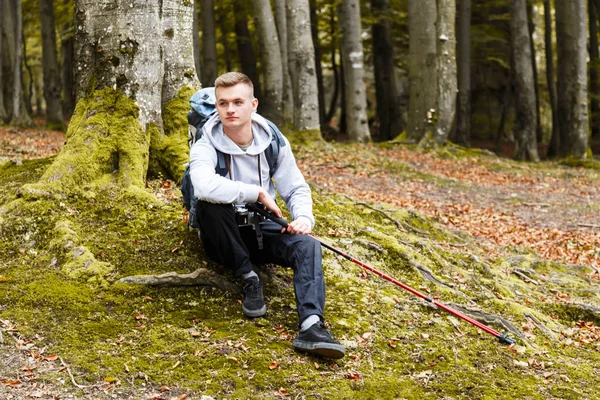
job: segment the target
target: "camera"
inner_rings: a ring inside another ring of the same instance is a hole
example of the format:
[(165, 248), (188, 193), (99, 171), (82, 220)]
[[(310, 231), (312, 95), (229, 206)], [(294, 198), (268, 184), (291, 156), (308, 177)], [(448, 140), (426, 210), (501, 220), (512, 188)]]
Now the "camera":
[(265, 218), (261, 215), (253, 211), (249, 210), (246, 204), (233, 204), (235, 214), (236, 222), (238, 226), (253, 226), (261, 223), (265, 221)]

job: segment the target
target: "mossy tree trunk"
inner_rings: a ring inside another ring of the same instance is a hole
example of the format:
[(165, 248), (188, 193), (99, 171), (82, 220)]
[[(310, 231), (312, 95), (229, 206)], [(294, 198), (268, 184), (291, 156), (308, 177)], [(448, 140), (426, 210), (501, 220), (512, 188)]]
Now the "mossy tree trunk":
[(173, 0), (148, 2), (140, 1), (117, 3), (116, 7), (110, 9), (92, 0), (80, 0), (76, 6), (76, 82), (77, 106), (67, 133), (67, 143), (35, 187), (29, 188), (31, 194), (64, 191), (94, 183), (116, 182), (120, 186), (144, 187), (150, 157), (153, 172), (161, 172), (168, 177), (178, 178), (188, 157), (185, 115), (189, 96), (198, 85), (194, 69), (192, 38), (193, 7)]
[(43, 92), (46, 105), (46, 123), (49, 128), (54, 129), (64, 129), (64, 122), (62, 110), (62, 91), (56, 47), (56, 36), (53, 0), (40, 0), (40, 13), (42, 37), (42, 51), (43, 81), (44, 85)]

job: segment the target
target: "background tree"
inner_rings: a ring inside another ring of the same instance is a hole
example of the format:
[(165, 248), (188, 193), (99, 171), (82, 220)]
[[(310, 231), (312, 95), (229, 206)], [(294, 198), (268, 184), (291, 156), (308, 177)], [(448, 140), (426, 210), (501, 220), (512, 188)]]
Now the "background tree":
[(52, 0), (40, 0), (40, 11), (42, 38), (42, 57), (44, 92), (44, 97), (46, 105), (46, 123), (49, 128), (62, 130), (65, 127), (62, 109), (62, 87), (56, 48), (56, 37), (54, 13), (54, 6)]
[(64, 0), (60, 12), (56, 15), (63, 21), (58, 24), (61, 28), (61, 55), (62, 63), (61, 67), (62, 87), (62, 92), (63, 116), (67, 118), (71, 117), (75, 106), (74, 87), (74, 37), (73, 14), (73, 2), (70, 0)]
[(321, 46), (319, 38), (319, 21), (317, 7), (317, 0), (309, 0), (311, 27), (311, 32), (313, 43), (315, 50), (315, 68), (317, 79), (317, 83), (319, 107), (319, 117), (321, 129), (322, 131), (325, 127), (326, 112), (325, 107), (325, 91), (323, 77), (322, 54)]
[[(4, 55), (2, 45), (3, 47), (3, 31), (0, 27), (0, 123), (4, 122), (8, 120), (8, 115), (5, 107), (4, 94), (4, 88), (3, 63)], [(5, 0), (0, 0), (0, 22), (4, 25), (4, 6)]]
[(261, 114), (272, 121), (277, 125), (281, 125), (282, 119), (283, 83), (283, 75), (280, 44), (271, 5), (270, 0), (253, 0), (254, 12), (256, 18), (258, 38), (262, 45), (263, 52), (262, 55), (263, 89), (263, 97), (259, 99), (260, 103), (259, 108)]
[(593, 138), (600, 137), (600, 78), (599, 74), (600, 70), (600, 57), (598, 39), (598, 11), (596, 8), (599, 3), (595, 0), (588, 0), (589, 27), (589, 39), (590, 37), (589, 52), (590, 59), (589, 68), (589, 73), (590, 77), (589, 86), (590, 108), (590, 117), (592, 136)]
[(199, 15), (201, 6), (199, 4), (199, 0), (194, 0), (194, 7), (193, 30), (192, 34), (193, 38), (194, 53), (194, 57), (195, 69), (198, 80), (201, 81), (202, 79), (201, 72), (202, 74), (202, 56), (200, 36)]
[(588, 134), (589, 127), (587, 85), (587, 51), (586, 4), (585, 0), (555, 0), (558, 65), (557, 73), (558, 79), (558, 107), (561, 155), (583, 159), (587, 157)]
[(376, 135), (379, 141), (390, 140), (402, 132), (402, 119), (400, 112), (398, 85), (395, 68), (394, 53), (390, 20), (390, 7), (389, 0), (371, 0), (371, 8), (375, 21), (372, 26), (373, 59), (375, 83), (376, 87), (376, 97), (378, 128), (378, 132)]
[(311, 34), (310, 17), (308, 0), (286, 0), (286, 10), (288, 33), (288, 61), (293, 90), (294, 102), (294, 109), (293, 126), (296, 131), (315, 131), (320, 138), (319, 112), (316, 74), (315, 69), (314, 48)]
[(458, 72), (457, 79), (458, 87), (456, 143), (468, 147), (471, 145), (471, 0), (459, 0), (458, 28), (457, 49), (457, 68)]
[(240, 2), (235, 5), (233, 12), (235, 19), (235, 25), (236, 39), (241, 67), (242, 72), (248, 76), (252, 80), (254, 87), (255, 98), (262, 99), (262, 92), (257, 67), (257, 63), (248, 26), (248, 14), (249, 12), (248, 5), (252, 3)]
[(366, 96), (364, 78), (364, 56), (361, 35), (360, 5), (358, 0), (342, 0), (338, 5), (338, 10), (339, 20), (344, 22), (341, 26), (341, 56), (344, 67), (344, 73), (343, 77), (346, 90), (347, 111), (346, 116), (347, 132), (351, 141), (362, 142), (367, 142), (371, 140), (366, 111)]
[(455, 2), (451, 0), (430, 0), (420, 1), (410, 0), (409, 5), (409, 33), (410, 37), (409, 72), (410, 92), (408, 136), (413, 141), (427, 142), (432, 139), (441, 144), (446, 142), (454, 121), (457, 84), (455, 54)]
[(544, 19), (545, 21), (544, 34), (546, 62), (546, 77), (547, 81), (552, 119), (551, 137), (547, 154), (548, 157), (558, 157), (560, 144), (559, 127), (557, 104), (557, 92), (554, 69), (554, 56), (552, 34), (553, 30), (552, 23), (552, 14), (550, 0), (544, 0)]
[(526, 0), (512, 0), (511, 7), (511, 27), (512, 55), (514, 66), (514, 76), (516, 103), (515, 148), (514, 158), (518, 160), (524, 160), (539, 161), (536, 138), (537, 124), (537, 111), (534, 85), (535, 85), (531, 53), (532, 51), (529, 31), (527, 23), (527, 7)]
[(15, 47), (13, 68), (12, 70), (13, 74), (12, 109), (12, 116), (10, 124), (18, 126), (32, 126), (31, 116), (27, 111), (24, 101), (24, 95), (22, 89), (22, 59), (23, 33), (22, 4), (21, 0), (12, 0), (12, 4), (14, 11), (14, 39)]
[(214, 6), (214, 0), (201, 0), (201, 17), (202, 39), (202, 52), (201, 81), (203, 87), (208, 87), (213, 86), (218, 74), (217, 52), (216, 45), (216, 28)]
[(293, 116), (293, 97), (288, 58), (288, 47), (286, 7), (286, 0), (274, 0), (275, 16), (281, 54), (281, 59), (283, 82), (282, 111), (282, 118), (285, 124), (291, 123)]

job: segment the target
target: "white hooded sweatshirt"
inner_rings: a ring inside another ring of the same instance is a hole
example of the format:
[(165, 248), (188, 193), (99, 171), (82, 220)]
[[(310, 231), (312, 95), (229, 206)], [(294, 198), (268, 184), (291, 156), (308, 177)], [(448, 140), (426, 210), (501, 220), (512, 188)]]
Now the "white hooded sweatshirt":
[[(216, 112), (204, 125), (202, 138), (193, 145), (190, 154), (190, 173), (195, 195), (198, 199), (213, 203), (235, 204), (256, 202), (259, 194), (259, 186), (265, 188), (274, 200), (275, 198), (275, 187), (269, 176), (269, 165), (264, 152), (270, 144), (272, 132), (264, 118), (256, 113), (252, 113), (252, 123), (253, 141), (245, 152), (224, 133), (222, 124)], [(310, 189), (296, 163), (288, 141), (285, 137), (286, 146), (280, 146), (276, 169), (273, 176), (278, 192), (290, 211), (293, 220), (299, 219), (312, 229), (314, 225), (314, 217), (312, 213), (312, 201)], [(230, 156), (230, 173), (223, 177), (214, 172), (217, 165), (217, 154), (216, 149)], [(260, 175), (258, 168), (260, 164)]]

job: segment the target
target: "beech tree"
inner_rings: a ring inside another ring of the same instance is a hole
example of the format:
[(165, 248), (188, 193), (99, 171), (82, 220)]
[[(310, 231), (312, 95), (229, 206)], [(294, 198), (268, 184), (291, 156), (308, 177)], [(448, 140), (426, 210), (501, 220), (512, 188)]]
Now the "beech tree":
[(470, 32), (471, 26), (471, 0), (460, 0), (459, 5), (457, 51), (457, 69), (458, 73), (457, 78), (458, 88), (456, 140), (458, 144), (465, 146), (470, 147), (471, 143), (471, 36)]
[(258, 38), (262, 45), (263, 52), (262, 56), (263, 76), (263, 97), (259, 99), (260, 102), (259, 107), (261, 115), (269, 119), (277, 125), (281, 125), (282, 117), (283, 85), (283, 75), (280, 45), (271, 5), (270, 0), (253, 0), (254, 12), (256, 17)]
[(202, 49), (201, 82), (203, 87), (213, 86), (218, 74), (217, 52), (216, 43), (216, 27), (214, 7), (214, 0), (201, 0), (201, 18), (202, 40)]
[(445, 143), (452, 128), (455, 116), (457, 81), (456, 71), (455, 4), (455, 0), (410, 0), (408, 9), (409, 19), (409, 84), (410, 88), (408, 137), (410, 141), (416, 142), (427, 143), (433, 140), (439, 144)]
[[(2, 62), (4, 58), (3, 49), (2, 47), (3, 43), (2, 39), (3, 35), (2, 29), (0, 27), (0, 123), (6, 121), (8, 117), (5, 106), (4, 95), (4, 86), (3, 67)], [(0, 22), (4, 25), (4, 1), (2, 0), (0, 3)]]
[(358, 0), (342, 0), (338, 5), (338, 10), (339, 20), (344, 22), (340, 25), (341, 33), (341, 53), (344, 70), (343, 78), (346, 89), (346, 102), (347, 107), (346, 122), (348, 135), (351, 141), (362, 142), (367, 142), (371, 140), (368, 123), (366, 105), (366, 90), (364, 80), (364, 56), (361, 35), (360, 5)]
[(586, 0), (555, 0), (558, 64), (557, 73), (558, 81), (557, 88), (561, 155), (585, 159), (587, 154), (589, 127), (587, 77), (587, 40), (586, 17)]
[(54, 7), (52, 0), (40, 0), (40, 10), (42, 37), (42, 58), (44, 91), (44, 97), (46, 104), (46, 125), (52, 129), (64, 129), (64, 124), (62, 108), (62, 92), (60, 75), (56, 49), (56, 35), (55, 30)]
[(275, 13), (275, 17), (281, 53), (281, 61), (283, 81), (282, 112), (282, 118), (285, 123), (291, 123), (293, 116), (293, 97), (290, 73), (289, 71), (288, 54), (287, 24), (286, 9), (286, 0), (275, 0), (274, 3)]
[(514, 66), (513, 71), (515, 86), (516, 108), (515, 134), (515, 149), (514, 158), (518, 160), (524, 160), (539, 161), (536, 138), (537, 124), (537, 113), (534, 75), (533, 71), (531, 42), (527, 22), (527, 9), (526, 0), (511, 0), (511, 42), (512, 57)]
[(293, 125), (295, 130), (319, 132), (317, 136), (321, 137), (319, 126), (319, 114), (317, 84), (315, 68), (314, 49), (311, 33), (309, 7), (308, 0), (287, 0), (286, 9), (288, 32), (288, 60), (293, 89), (294, 103), (294, 112)]

